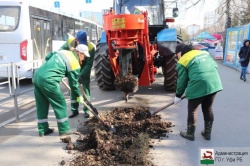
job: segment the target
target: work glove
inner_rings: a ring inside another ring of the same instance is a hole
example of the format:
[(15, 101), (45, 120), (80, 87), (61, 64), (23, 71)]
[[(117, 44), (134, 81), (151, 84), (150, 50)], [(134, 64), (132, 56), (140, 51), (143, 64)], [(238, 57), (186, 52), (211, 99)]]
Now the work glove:
[(84, 100), (82, 96), (78, 96), (80, 97), (77, 97), (77, 102), (81, 104), (83, 104)]
[(79, 76), (78, 81), (81, 85), (83, 82), (83, 80), (81, 76)]
[(174, 100), (174, 104), (177, 104), (181, 102), (181, 98), (179, 98), (175, 96)]

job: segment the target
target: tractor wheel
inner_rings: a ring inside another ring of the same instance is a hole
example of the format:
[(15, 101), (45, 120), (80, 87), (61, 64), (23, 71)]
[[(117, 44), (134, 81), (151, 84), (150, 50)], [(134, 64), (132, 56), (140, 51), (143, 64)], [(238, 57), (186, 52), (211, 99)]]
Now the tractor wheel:
[[(164, 84), (165, 90), (171, 92), (175, 92), (176, 88), (177, 81), (177, 77), (176, 64), (178, 60), (176, 54), (172, 55), (174, 56), (169, 56), (165, 57), (165, 60), (163, 65), (162, 68), (163, 73), (164, 77)], [(177, 44), (183, 43), (182, 42), (182, 37), (179, 35), (177, 35)]]
[(176, 90), (176, 85), (177, 75), (176, 66), (177, 58), (175, 54), (173, 55), (175, 56), (170, 56), (166, 57), (164, 64), (162, 67), (163, 71), (164, 79), (164, 86), (166, 91), (173, 92)]
[(109, 90), (115, 90), (114, 79), (115, 79), (114, 74), (111, 68), (109, 58), (109, 54), (108, 47), (106, 43), (98, 43), (96, 47), (96, 51), (94, 61), (95, 77), (96, 75), (95, 81), (96, 79), (97, 84), (99, 87), (99, 89), (108, 91)]

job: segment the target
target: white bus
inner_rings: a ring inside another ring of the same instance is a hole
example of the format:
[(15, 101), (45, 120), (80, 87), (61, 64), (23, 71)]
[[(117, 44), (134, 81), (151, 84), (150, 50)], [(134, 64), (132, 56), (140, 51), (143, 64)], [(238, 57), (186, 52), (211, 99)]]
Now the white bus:
[[(94, 22), (83, 18), (68, 16), (64, 14), (35, 7), (24, 1), (0, 1), (0, 64), (8, 64), (12, 62), (18, 64), (17, 66), (19, 77), (32, 77), (32, 70), (35, 68), (33, 63), (29, 64), (26, 62), (33, 62), (37, 60), (43, 60), (44, 58), (49, 52), (58, 50), (68, 38), (68, 33), (70, 33), (74, 36), (80, 30), (84, 30), (87, 32), (89, 40), (95, 44), (100, 37), (102, 27)], [(7, 68), (0, 68), (0, 77), (8, 77)]]

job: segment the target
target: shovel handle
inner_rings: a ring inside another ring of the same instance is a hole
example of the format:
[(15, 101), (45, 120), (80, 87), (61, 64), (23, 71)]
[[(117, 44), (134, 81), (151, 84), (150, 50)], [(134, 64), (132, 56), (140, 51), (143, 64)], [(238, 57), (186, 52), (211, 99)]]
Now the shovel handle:
[(66, 87), (68, 90), (72, 90), (71, 89), (67, 83), (63, 80), (62, 81), (62, 82)]
[[(159, 112), (172, 105), (174, 105), (174, 102), (172, 102), (168, 104), (152, 112), (151, 115), (154, 115)], [(182, 96), (181, 99), (182, 100), (186, 98), (186, 96)]]
[[(82, 92), (83, 96), (87, 102), (87, 104), (89, 104), (93, 111), (97, 114), (99, 114), (97, 110), (96, 111), (96, 107), (95, 109), (89, 100), (85, 92), (83, 90)], [(62, 79), (62, 83), (66, 86), (68, 90), (72, 90), (71, 89), (67, 83), (63, 80)]]
[[(97, 112), (93, 111), (93, 109), (87, 104), (83, 101), (84, 106), (87, 107), (88, 111), (89, 109), (90, 111), (103, 125), (104, 126), (110, 129), (111, 127), (105, 123), (101, 117), (97, 114), (95, 113)], [(79, 88), (82, 94), (84, 94), (84, 91), (82, 85), (79, 83), (78, 82)]]
[(79, 83), (79, 88), (81, 92), (83, 95), (83, 96), (85, 99), (87, 103), (91, 108), (93, 111), (94, 112), (98, 115), (99, 113), (97, 110), (92, 104), (88, 98), (82, 87), (82, 86), (79, 82), (78, 85)]

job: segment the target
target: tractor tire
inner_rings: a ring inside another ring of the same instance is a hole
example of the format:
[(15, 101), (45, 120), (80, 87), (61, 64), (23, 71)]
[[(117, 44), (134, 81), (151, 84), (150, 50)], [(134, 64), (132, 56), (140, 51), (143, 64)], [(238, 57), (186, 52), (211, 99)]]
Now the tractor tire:
[[(164, 63), (162, 67), (162, 69), (164, 77), (164, 86), (165, 90), (171, 92), (175, 92), (177, 83), (177, 76), (176, 65), (178, 61), (176, 54), (171, 55), (173, 56), (169, 56), (165, 57)], [(179, 35), (177, 35), (177, 44), (183, 43), (182, 42), (182, 37)]]
[(173, 56), (169, 56), (165, 58), (165, 62), (163, 66), (162, 65), (162, 69), (164, 77), (164, 87), (166, 91), (173, 92), (176, 90), (176, 86), (177, 76), (176, 66), (177, 58), (175, 54)]
[(99, 89), (107, 91), (114, 90), (115, 90), (115, 86), (114, 83), (115, 77), (110, 65), (108, 47), (106, 43), (98, 43), (96, 46), (96, 51), (94, 61), (94, 66), (95, 74), (96, 78), (95, 79), (99, 88)]

